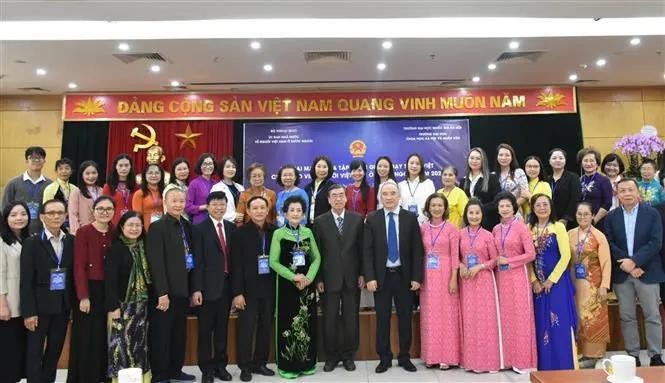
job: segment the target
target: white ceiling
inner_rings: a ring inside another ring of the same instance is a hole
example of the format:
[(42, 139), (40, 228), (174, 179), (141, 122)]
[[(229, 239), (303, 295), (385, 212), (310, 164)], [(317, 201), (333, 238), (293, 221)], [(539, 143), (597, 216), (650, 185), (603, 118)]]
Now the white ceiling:
[[(247, 39), (167, 40), (129, 41), (132, 53), (159, 53), (168, 60), (157, 75), (148, 71), (151, 62), (144, 60), (126, 64), (113, 57), (119, 41), (0, 41), (0, 90), (0, 94), (25, 94), (17, 88), (41, 87), (56, 95), (68, 91), (67, 85), (71, 80), (78, 84), (76, 91), (161, 91), (173, 80), (184, 82), (191, 91), (255, 91), (279, 89), (305, 89), (439, 87), (445, 80), (463, 80), (450, 86), (554, 85), (568, 83), (570, 73), (577, 73), (580, 80), (599, 80), (593, 86), (665, 85), (665, 27), (662, 35), (642, 36), (642, 43), (635, 47), (629, 45), (630, 36), (600, 37), (549, 37), (520, 39), (520, 51), (542, 50), (546, 53), (535, 63), (500, 63), (494, 72), (487, 71), (487, 65), (508, 49), (508, 38), (444, 39), (394, 39), (391, 51), (383, 51), (380, 39), (263, 39), (260, 51), (251, 50)], [(159, 1), (16, 1), (0, 0), (0, 20), (174, 20), (301, 17), (440, 17), (463, 16), (575, 17), (644, 17), (665, 16), (665, 1), (417, 1), (407, 2), (385, 1), (212, 1), (194, 0), (183, 2)], [(306, 64), (302, 52), (312, 50), (350, 50), (352, 62), (340, 64)], [(605, 58), (608, 64), (603, 68), (595, 68), (597, 58)], [(262, 70), (263, 63), (271, 63), (275, 68), (270, 74)], [(376, 68), (377, 62), (385, 62), (388, 68), (380, 73)], [(34, 75), (37, 67), (47, 69), (47, 76)], [(469, 81), (475, 74), (482, 78), (477, 85)], [(192, 83), (221, 83), (216, 85), (192, 85)]]

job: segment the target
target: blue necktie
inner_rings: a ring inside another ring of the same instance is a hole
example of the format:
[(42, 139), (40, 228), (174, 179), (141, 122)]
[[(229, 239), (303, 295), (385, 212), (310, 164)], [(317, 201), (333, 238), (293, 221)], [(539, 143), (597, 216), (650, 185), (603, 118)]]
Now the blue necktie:
[(391, 263), (397, 262), (399, 258), (398, 243), (396, 225), (394, 217), (395, 213), (391, 212), (389, 213), (388, 236), (388, 258)]

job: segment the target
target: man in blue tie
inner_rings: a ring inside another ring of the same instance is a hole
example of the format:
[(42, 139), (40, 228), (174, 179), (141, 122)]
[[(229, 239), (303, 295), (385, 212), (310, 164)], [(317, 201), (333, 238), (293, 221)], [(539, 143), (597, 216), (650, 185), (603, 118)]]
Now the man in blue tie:
[(665, 281), (660, 255), (662, 240), (662, 225), (657, 211), (646, 203), (641, 204), (637, 181), (632, 178), (623, 178), (617, 184), (617, 194), (621, 207), (610, 212), (605, 223), (607, 237), (610, 247), (613, 264), (612, 276), (613, 288), (618, 298), (622, 332), (627, 353), (635, 358), (637, 366), (642, 365), (639, 358), (640, 342), (636, 309), (636, 299), (638, 300), (645, 318), (645, 332), (650, 360), (650, 366), (664, 366), (661, 356), (662, 348), (662, 328), (659, 307), (660, 294), (659, 283)]
[(398, 365), (410, 372), (415, 372), (416, 368), (410, 360), (412, 308), (414, 292), (420, 288), (423, 276), (423, 260), (424, 252), (420, 230), (416, 215), (400, 208), (400, 195), (398, 185), (389, 179), (382, 187), (380, 196), (384, 208), (371, 213), (367, 218), (364, 231), (364, 259), (363, 264), (367, 289), (374, 294), (376, 314), (377, 318), (376, 347), (381, 363), (375, 368), (376, 373), (382, 373), (392, 366), (392, 353), (390, 347), (390, 324), (393, 298), (395, 302), (398, 319), (399, 343)]

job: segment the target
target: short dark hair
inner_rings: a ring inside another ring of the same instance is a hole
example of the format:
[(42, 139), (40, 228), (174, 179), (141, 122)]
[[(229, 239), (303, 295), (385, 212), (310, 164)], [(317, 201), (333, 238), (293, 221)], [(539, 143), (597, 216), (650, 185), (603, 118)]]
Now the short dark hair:
[(46, 201), (40, 206), (39, 213), (41, 214), (45, 214), (47, 206), (52, 205), (50, 204), (58, 203), (63, 205), (65, 209), (65, 212), (67, 212), (67, 204), (62, 201), (63, 200), (57, 199), (51, 199)]
[(620, 184), (627, 182), (632, 182), (639, 190), (639, 185), (637, 180), (633, 177), (623, 177), (618, 181), (617, 182), (617, 189)]
[(246, 206), (248, 210), (252, 202), (256, 200), (261, 200), (264, 202), (265, 202), (267, 208), (269, 206), (269, 202), (268, 201), (265, 197), (258, 195), (256, 196), (252, 196), (247, 202)]
[(577, 159), (578, 165), (582, 165), (582, 160), (585, 156), (592, 153), (598, 165), (601, 163), (601, 156), (600, 152), (596, 149), (592, 147), (586, 147), (578, 151), (576, 159)]
[(115, 239), (120, 240), (120, 238), (123, 234), (122, 230), (127, 221), (132, 218), (138, 218), (141, 224), (141, 233), (137, 240), (142, 240), (145, 235), (145, 229), (143, 224), (143, 220), (141, 214), (133, 210), (129, 210), (123, 214), (119, 220), (114, 236)]
[(405, 164), (407, 168), (406, 171), (406, 178), (408, 181), (409, 177), (408, 168), (408, 164), (409, 160), (413, 157), (417, 158), (420, 164), (421, 169), (418, 175), (419, 179), (420, 182), (425, 181), (426, 178), (425, 173), (424, 161), (421, 155), (417, 153), (411, 153), (407, 158), (406, 164)]
[(640, 165), (640, 170), (642, 167), (643, 166), (649, 164), (653, 166), (654, 168), (654, 170), (658, 170), (658, 167), (656, 161), (650, 158), (645, 158)]
[(535, 160), (539, 165), (540, 169), (539, 171), (538, 178), (540, 181), (544, 181), (546, 179), (546, 175), (543, 163), (539, 157), (534, 155), (531, 155), (526, 158), (524, 162), (524, 167), (526, 170), (526, 163), (531, 160)]
[(621, 157), (615, 153), (609, 153), (604, 157), (600, 166), (601, 171), (604, 173), (604, 168), (608, 162), (616, 161), (618, 163), (619, 169), (619, 174), (622, 174), (625, 170), (625, 165)]
[(55, 163), (55, 167), (53, 168), (57, 171), (59, 167), (65, 165), (69, 166), (73, 171), (74, 167), (74, 164), (72, 160), (68, 158), (64, 157), (60, 159), (58, 159)]
[(433, 218), (432, 217), (430, 211), (429, 212), (431, 201), (437, 198), (443, 199), (444, 205), (444, 209), (443, 220), (447, 219), (449, 216), (449, 203), (446, 197), (441, 193), (437, 193), (436, 192), (428, 196), (425, 203), (423, 210), (423, 214), (429, 219)]
[(499, 202), (503, 200), (507, 200), (510, 201), (513, 207), (513, 212), (515, 215), (518, 211), (519, 206), (518, 206), (516, 198), (511, 192), (505, 191), (501, 191), (503, 192), (498, 193), (495, 198), (497, 208), (497, 212), (498, 212), (498, 208)]
[(333, 168), (332, 163), (329, 157), (324, 155), (320, 155), (315, 158), (312, 163), (310, 170), (310, 176), (313, 183), (316, 179), (316, 173), (315, 169), (316, 165), (319, 161), (324, 161), (328, 166), (328, 173), (324, 180), (325, 181), (329, 180), (332, 177), (333, 173)]
[(291, 169), (294, 171), (295, 177), (294, 186), (298, 186), (300, 183), (300, 173), (294, 164), (286, 164), (279, 168), (276, 179), (276, 182), (278, 185), (283, 187), (284, 185), (281, 180), (282, 174), (284, 170)]
[(94, 201), (92, 206), (93, 210), (94, 210), (99, 203), (103, 201), (107, 201), (111, 203), (114, 208), (115, 208), (116, 204), (112, 197), (105, 195), (101, 195), (103, 196), (100, 196)]
[(286, 199), (282, 207), (282, 212), (287, 214), (288, 210), (288, 209), (291, 204), (296, 203), (300, 204), (304, 215), (305, 213), (306, 215), (306, 203), (304, 199), (301, 196), (297, 195), (292, 195)]
[(567, 153), (564, 149), (557, 147), (555, 147), (548, 152), (548, 159), (552, 156), (554, 152), (561, 152), (565, 160), (566, 159), (567, 161)]
[[(29, 237), (30, 213), (29, 209), (26, 203), (22, 201), (12, 201), (6, 205), (2, 211), (2, 223), (0, 226), (0, 235), (2, 239), (6, 244), (11, 245), (16, 242), (21, 242)], [(27, 223), (25, 227), (21, 229), (20, 233), (18, 237), (15, 234), (10, 228), (8, 223), (8, 219), (11, 212), (16, 206), (21, 206), (25, 211), (27, 215)]]
[(336, 183), (334, 184), (332, 184), (328, 189), (327, 193), (327, 197), (329, 198), (332, 191), (340, 189), (345, 190), (346, 190), (344, 186), (340, 184)]
[(543, 193), (537, 193), (530, 198), (529, 204), (531, 209), (531, 213), (528, 218), (528, 222), (531, 227), (534, 227), (538, 222), (538, 217), (536, 216), (534, 207), (537, 199), (544, 197), (548, 200), (550, 207), (550, 214), (548, 220), (551, 224), (556, 222), (556, 215), (554, 205), (551, 197)]
[(207, 158), (211, 158), (213, 163), (213, 170), (212, 174), (215, 174), (217, 170), (217, 163), (215, 158), (213, 154), (208, 152), (207, 152), (200, 155), (196, 163), (194, 170), (196, 174), (201, 175), (202, 175), (201, 167), (203, 163)]
[(467, 217), (468, 211), (470, 206), (477, 206), (479, 207), (481, 212), (481, 217), (484, 213), (482, 207), (483, 207), (482, 203), (479, 199), (475, 198), (470, 198), (464, 209), (463, 216), (463, 221), (465, 225), (466, 226), (470, 225)]
[[(173, 184), (177, 185), (177, 179), (175, 175), (176, 169), (177, 166), (183, 163), (187, 165), (188, 169), (191, 168), (189, 161), (185, 158), (183, 157), (179, 157), (174, 160), (172, 165), (171, 168), (171, 177), (169, 181), (169, 184)], [(189, 178), (184, 181), (185, 185), (188, 185), (189, 179)]]
[(46, 153), (45, 149), (39, 146), (30, 146), (32, 147), (28, 147), (25, 151), (25, 159), (27, 160), (29, 156), (33, 155), (34, 154), (38, 155), (44, 158), (46, 158)]
[(206, 204), (210, 204), (211, 201), (216, 200), (222, 200), (226, 202), (227, 202), (227, 197), (225, 192), (221, 191), (214, 191), (210, 193), (209, 193), (206, 199)]

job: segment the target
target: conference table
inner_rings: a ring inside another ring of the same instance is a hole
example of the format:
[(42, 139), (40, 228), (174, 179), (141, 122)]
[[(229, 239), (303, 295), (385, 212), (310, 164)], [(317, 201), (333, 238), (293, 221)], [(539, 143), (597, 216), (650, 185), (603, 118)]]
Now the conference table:
[[(530, 383), (603, 383), (607, 382), (607, 374), (601, 369), (582, 369), (580, 370), (568, 370), (546, 371), (538, 371), (530, 373)], [(637, 370), (637, 376), (641, 377), (645, 383), (665, 383), (665, 367), (639, 367)]]

